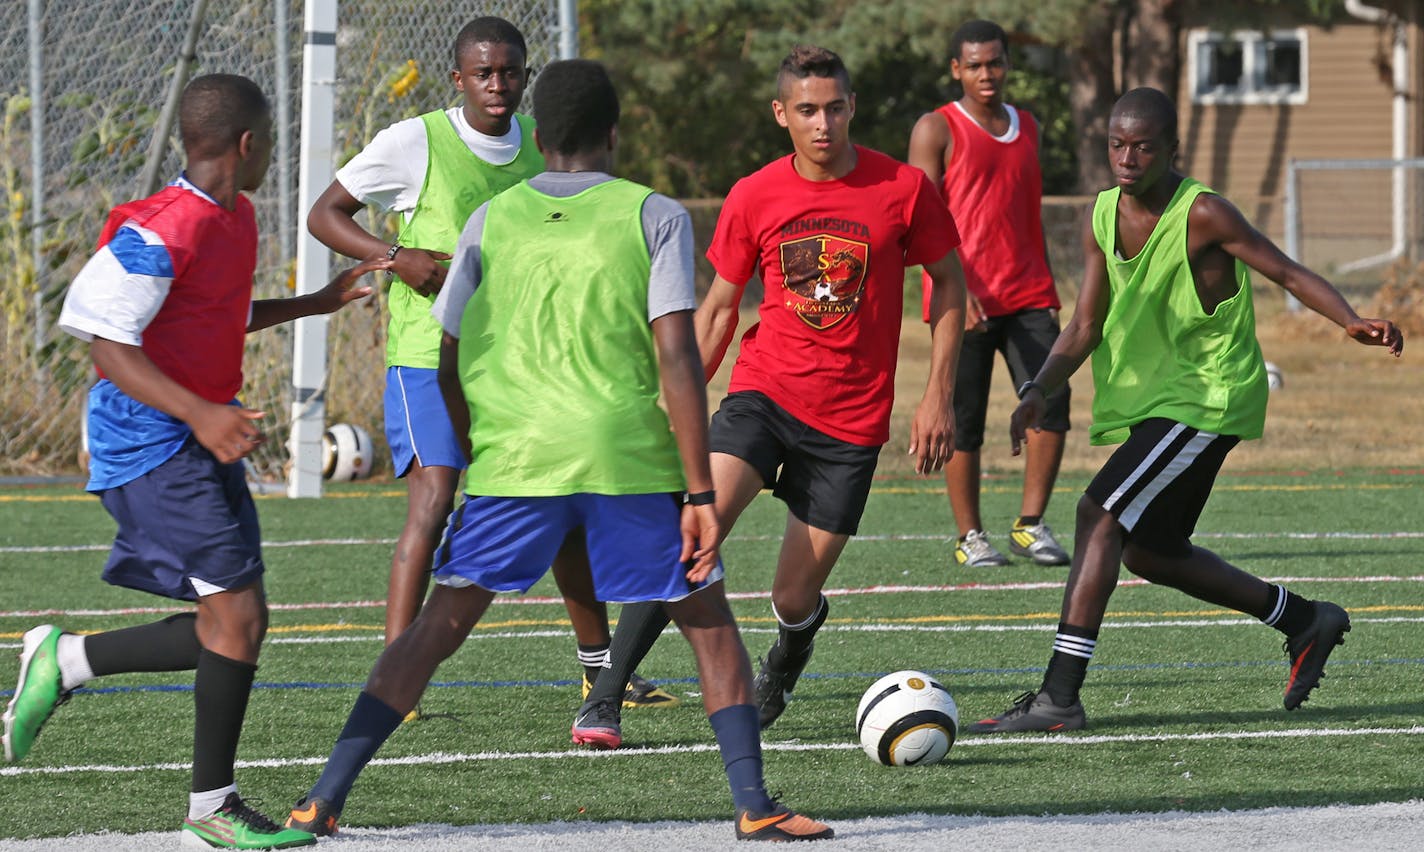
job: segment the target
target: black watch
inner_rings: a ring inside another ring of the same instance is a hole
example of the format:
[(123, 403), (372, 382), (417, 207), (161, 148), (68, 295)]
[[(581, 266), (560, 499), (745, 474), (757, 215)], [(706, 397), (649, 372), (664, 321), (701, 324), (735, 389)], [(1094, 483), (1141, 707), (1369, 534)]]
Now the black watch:
[(1033, 380), (1029, 380), (1024, 383), (1018, 388), (1017, 393), (1018, 399), (1022, 400), (1027, 393), (1032, 389), (1038, 389), (1040, 393), (1046, 397), (1046, 393), (1042, 385)]

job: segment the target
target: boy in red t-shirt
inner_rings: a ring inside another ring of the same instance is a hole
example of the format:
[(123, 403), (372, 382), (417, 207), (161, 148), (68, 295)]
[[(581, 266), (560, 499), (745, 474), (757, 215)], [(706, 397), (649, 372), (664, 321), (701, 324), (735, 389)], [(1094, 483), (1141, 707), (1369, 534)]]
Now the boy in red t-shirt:
[[(715, 373), (735, 332), (744, 285), (758, 272), (766, 286), (758, 322), (743, 337), (728, 393), (709, 427), (715, 502), (725, 536), (757, 493), (767, 487), (788, 505), (789, 516), (771, 595), (780, 631), (755, 680), (761, 727), (778, 719), (812, 651), (813, 637), (828, 613), (821, 588), (863, 513), (881, 445), (888, 440), (906, 267), (922, 264), (932, 280), (930, 316), (933, 343), (928, 387), (912, 418), (909, 448), (920, 474), (939, 470), (953, 453), (952, 382), (963, 325), (964, 288), (953, 219), (924, 174), (883, 154), (852, 144), (848, 132), (855, 105), (848, 72), (838, 55), (822, 48), (798, 47), (780, 64), (774, 117), (790, 134), (795, 151), (738, 182), (726, 198), (708, 257), (718, 274), (694, 319), (708, 377)], [(574, 739), (607, 747), (619, 724), (616, 686), (644, 655), (668, 620), (658, 604), (625, 606), (612, 645), (612, 668), (604, 671), (574, 725)]]
[[(1057, 314), (1060, 305), (1047, 258), (1041, 219), (1042, 178), (1038, 157), (1040, 132), (1032, 115), (1003, 102), (1004, 84), (1009, 68), (1006, 33), (995, 23), (976, 19), (960, 26), (951, 37), (951, 72), (963, 84), (963, 97), (919, 118), (910, 138), (908, 162), (923, 170), (942, 192), (963, 239), (960, 251), (967, 287), (966, 326), (955, 384), (955, 456), (944, 468), (946, 485), (959, 536), (954, 552), (955, 563), (969, 567), (1007, 566), (1009, 560), (989, 541), (980, 512), (980, 453), (995, 355), (1002, 352), (1016, 387), (1031, 379), (1042, 365), (1059, 333)], [(1050, 397), (1041, 429), (1029, 441), (1020, 514), (1010, 533), (1010, 551), (1042, 565), (1067, 565), (1070, 559), (1043, 520), (1062, 457), (1069, 416), (1069, 389), (1066, 383)]]

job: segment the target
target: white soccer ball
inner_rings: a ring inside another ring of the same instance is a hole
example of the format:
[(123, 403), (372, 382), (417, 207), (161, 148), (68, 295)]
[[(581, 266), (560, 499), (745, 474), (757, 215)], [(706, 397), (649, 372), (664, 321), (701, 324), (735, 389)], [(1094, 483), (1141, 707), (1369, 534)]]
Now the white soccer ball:
[(906, 670), (893, 673), (879, 679), (864, 694), (857, 709), (856, 727), (863, 749), (872, 760), (886, 766), (913, 766), (935, 764), (945, 757), (956, 739), (958, 726), (958, 711), (955, 701), (943, 685), (923, 672)]
[(1272, 362), (1266, 361), (1265, 366), (1267, 377), (1269, 390), (1272, 391), (1280, 390), (1283, 386), (1283, 374), (1280, 368)]
[(340, 423), (330, 427), (323, 435), (323, 477), (333, 481), (349, 481), (366, 478), (371, 474), (373, 463), (373, 446), (369, 435), (362, 427), (350, 424)]

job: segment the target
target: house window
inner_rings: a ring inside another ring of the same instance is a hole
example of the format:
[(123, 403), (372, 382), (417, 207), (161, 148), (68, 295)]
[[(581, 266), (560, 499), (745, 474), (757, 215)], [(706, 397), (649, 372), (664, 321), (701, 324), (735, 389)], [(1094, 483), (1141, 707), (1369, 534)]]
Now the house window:
[(1305, 30), (1213, 32), (1199, 29), (1189, 32), (1188, 58), (1193, 102), (1205, 104), (1304, 104), (1307, 100), (1307, 44)]

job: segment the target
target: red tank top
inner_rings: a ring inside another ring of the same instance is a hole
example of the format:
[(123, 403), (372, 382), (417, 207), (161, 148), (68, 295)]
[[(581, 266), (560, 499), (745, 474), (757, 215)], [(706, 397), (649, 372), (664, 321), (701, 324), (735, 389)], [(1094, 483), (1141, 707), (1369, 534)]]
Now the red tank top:
[[(1011, 119), (1009, 131), (1002, 137), (992, 136), (955, 102), (936, 110), (947, 119), (953, 146), (941, 187), (962, 239), (959, 252), (968, 288), (990, 318), (1029, 309), (1061, 307), (1046, 257), (1041, 217), (1042, 176), (1038, 156), (1039, 127), (1030, 113), (1005, 105)], [(928, 275), (925, 279), (925, 313), (928, 317)]]

